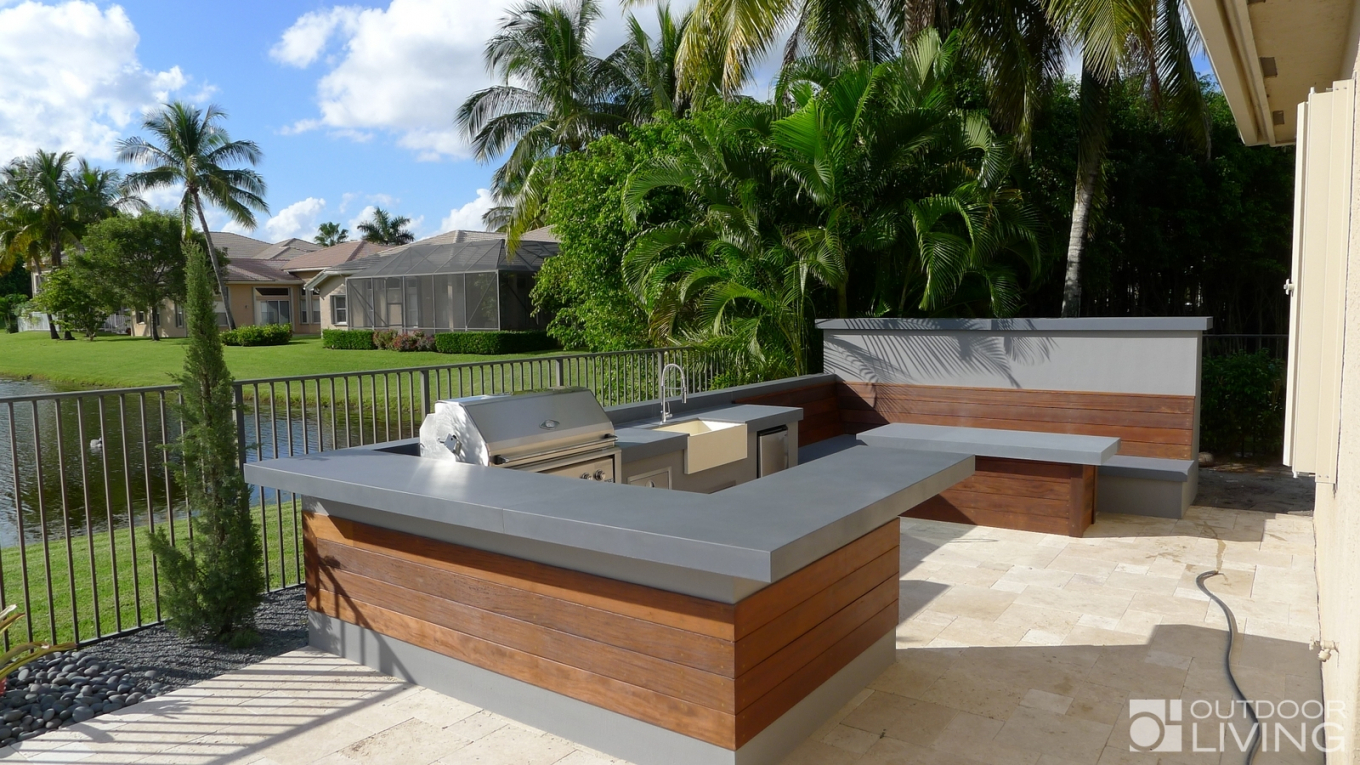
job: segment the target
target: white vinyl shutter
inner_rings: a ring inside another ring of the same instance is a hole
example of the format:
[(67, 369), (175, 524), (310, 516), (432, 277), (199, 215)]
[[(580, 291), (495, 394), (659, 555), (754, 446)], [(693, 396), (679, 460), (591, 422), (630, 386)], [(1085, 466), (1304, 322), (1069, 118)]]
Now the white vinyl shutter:
[(1288, 361), (1284, 461), (1297, 473), (1313, 474), (1319, 483), (1334, 483), (1336, 479), (1340, 408), (1341, 365), (1344, 334), (1346, 272), (1349, 248), (1355, 116), (1354, 83), (1350, 80), (1335, 82), (1330, 92), (1311, 92), (1307, 101), (1299, 105), (1293, 262), (1290, 284), (1290, 337)]

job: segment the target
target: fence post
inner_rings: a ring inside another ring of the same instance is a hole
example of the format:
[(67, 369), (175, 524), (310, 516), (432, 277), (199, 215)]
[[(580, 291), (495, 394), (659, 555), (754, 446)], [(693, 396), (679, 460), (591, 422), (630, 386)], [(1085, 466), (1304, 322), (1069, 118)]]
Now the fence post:
[(246, 419), (243, 392), (243, 385), (238, 382), (233, 382), (233, 411), (236, 422), (238, 445), (238, 455), (240, 464), (245, 465), (247, 461), (246, 426)]
[(430, 383), (430, 369), (422, 369), (420, 372), (421, 384), (420, 397), (422, 409), (422, 416), (432, 412), (431, 392)]
[(553, 387), (562, 387), (564, 374), (564, 363), (562, 357), (553, 358)]

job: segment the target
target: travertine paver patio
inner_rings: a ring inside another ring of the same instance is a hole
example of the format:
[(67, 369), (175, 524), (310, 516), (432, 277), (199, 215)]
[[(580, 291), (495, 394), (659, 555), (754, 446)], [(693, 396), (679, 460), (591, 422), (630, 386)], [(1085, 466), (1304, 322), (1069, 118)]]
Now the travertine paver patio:
[[(902, 610), (898, 662), (792, 754), (788, 764), (1028, 765), (1241, 762), (1242, 754), (1146, 754), (1129, 752), (1128, 699), (1231, 699), (1222, 668), (1226, 621), (1194, 585), (1195, 575), (1209, 567), (1224, 571), (1208, 585), (1231, 605), (1245, 634), (1233, 658), (1243, 689), (1252, 699), (1321, 699), (1319, 662), (1306, 645), (1318, 632), (1311, 517), (1196, 507), (1181, 521), (1105, 515), (1080, 539), (921, 521), (902, 521)], [(338, 658), (303, 650), (0, 751), (0, 759), (43, 762), (291, 765), (303, 763), (582, 765), (618, 761), (428, 690), (415, 688)], [(1266, 754), (1257, 763), (1322, 762), (1321, 753)]]

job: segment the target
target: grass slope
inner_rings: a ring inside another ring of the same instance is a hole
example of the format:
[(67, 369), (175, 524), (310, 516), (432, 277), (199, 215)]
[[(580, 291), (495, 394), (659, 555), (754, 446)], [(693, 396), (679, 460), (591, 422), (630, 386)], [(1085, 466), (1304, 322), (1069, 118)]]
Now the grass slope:
[[(28, 639), (30, 624), (35, 640), (56, 642), (78, 639), (83, 643), (98, 636), (154, 622), (160, 618), (156, 606), (157, 576), (145, 525), (132, 532), (127, 528), (70, 537), (69, 553), (66, 538), (50, 537), (46, 556), (41, 542), (0, 550), (4, 605), (17, 604), (28, 618), (10, 629), (10, 642)], [(292, 501), (272, 502), (252, 508), (258, 534), (262, 519), (266, 534), (264, 541), (271, 589), (301, 582), (299, 552), (301, 532)], [(182, 515), (175, 523), (177, 539), (183, 540), (188, 531), (188, 522)], [(52, 597), (48, 599), (49, 577)]]
[[(183, 339), (152, 340), (122, 336), (102, 336), (94, 340), (53, 341), (44, 332), (0, 333), (0, 377), (34, 378), (77, 387), (134, 387), (172, 384), (171, 375), (181, 370), (186, 343)], [(445, 354), (431, 352), (341, 351), (324, 349), (318, 336), (299, 336), (286, 346), (256, 347), (226, 347), (226, 361), (237, 380), (285, 376), (374, 370), (546, 356), (549, 352), (500, 356)]]

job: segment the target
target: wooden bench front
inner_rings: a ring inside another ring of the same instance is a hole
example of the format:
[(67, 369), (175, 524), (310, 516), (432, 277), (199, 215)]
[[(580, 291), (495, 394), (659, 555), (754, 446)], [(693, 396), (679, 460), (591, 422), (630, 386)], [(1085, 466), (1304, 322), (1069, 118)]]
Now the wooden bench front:
[(1175, 396), (932, 386), (857, 382), (842, 382), (837, 385), (837, 401), (846, 432), (853, 434), (894, 422), (1120, 437), (1119, 455), (1177, 459), (1194, 459), (1195, 396)]
[(974, 475), (950, 489), (910, 509), (903, 516), (1080, 537), (1093, 521), (1096, 491), (1096, 466), (983, 457), (977, 457)]

